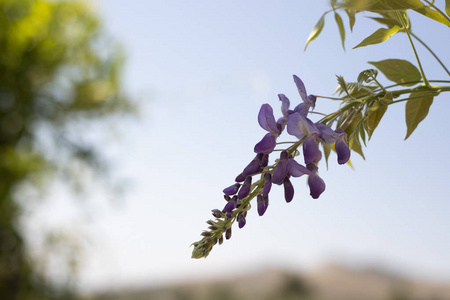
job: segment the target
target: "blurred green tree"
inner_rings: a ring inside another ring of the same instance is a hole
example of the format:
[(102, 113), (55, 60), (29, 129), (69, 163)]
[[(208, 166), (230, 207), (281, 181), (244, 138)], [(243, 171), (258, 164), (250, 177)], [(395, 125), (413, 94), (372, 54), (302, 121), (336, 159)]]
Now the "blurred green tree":
[(120, 82), (123, 61), (120, 48), (103, 33), (99, 18), (90, 6), (83, 1), (19, 0), (0, 0), (0, 291), (1, 299), (39, 299), (68, 298), (52, 291), (49, 285), (30, 258), (26, 239), (20, 222), (22, 213), (28, 201), (20, 192), (26, 186), (36, 188), (63, 174), (65, 182), (77, 183), (78, 179), (72, 167), (80, 164), (89, 169), (101, 170), (102, 166), (98, 148), (88, 139), (84, 139), (82, 125), (88, 122), (103, 122), (118, 114), (127, 114), (133, 111), (133, 105), (123, 94)]

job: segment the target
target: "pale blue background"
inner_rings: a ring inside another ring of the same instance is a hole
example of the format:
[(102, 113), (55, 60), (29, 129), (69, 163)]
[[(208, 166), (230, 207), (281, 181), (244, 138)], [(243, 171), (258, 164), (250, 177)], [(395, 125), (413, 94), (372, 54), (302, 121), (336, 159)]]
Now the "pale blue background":
[[(278, 93), (285, 93), (294, 105), (301, 100), (291, 77), (294, 73), (302, 78), (309, 93), (331, 96), (337, 85), (335, 74), (343, 75), (347, 81), (355, 80), (361, 70), (372, 67), (365, 62), (393, 58), (408, 59), (416, 64), (405, 35), (397, 35), (382, 45), (350, 50), (364, 38), (379, 27), (376, 23), (360, 17), (351, 36), (346, 16), (342, 14), (347, 30), (347, 52), (342, 51), (333, 15), (328, 14), (322, 35), (303, 52), (306, 39), (322, 13), (329, 8), (327, 1), (266, 1), (246, 0), (212, 1), (158, 0), (146, 1), (102, 0), (95, 4), (104, 21), (107, 32), (120, 41), (128, 58), (124, 80), (127, 90), (142, 104), (140, 119), (118, 126), (126, 133), (108, 153), (114, 159), (116, 171), (129, 180), (128, 190), (121, 206), (92, 199), (93, 219), (85, 229), (91, 237), (82, 270), (82, 284), (86, 287), (99, 287), (161, 283), (189, 279), (235, 274), (251, 270), (278, 266), (305, 270), (329, 261), (343, 261), (350, 264), (380, 264), (393, 270), (416, 276), (450, 279), (450, 197), (447, 119), (450, 97), (444, 93), (436, 99), (427, 118), (405, 142), (404, 103), (389, 109), (365, 151), (366, 162), (353, 153), (354, 172), (347, 166), (338, 166), (332, 154), (328, 172), (322, 162), (320, 172), (327, 185), (325, 193), (317, 200), (311, 199), (304, 178), (295, 179), (295, 199), (289, 204), (285, 203), (281, 188), (275, 187), (266, 216), (259, 218), (254, 208), (249, 212), (245, 229), (234, 229), (232, 239), (215, 248), (207, 259), (191, 260), (189, 244), (199, 239), (212, 209), (224, 206), (221, 192), (253, 157), (253, 146), (266, 132), (257, 124), (257, 113), (262, 103), (270, 103), (279, 117)], [(449, 63), (450, 34), (448, 28), (413, 14), (413, 27), (416, 33), (431, 45), (444, 62)], [(427, 52), (418, 44), (428, 79), (449, 79)], [(337, 107), (331, 101), (320, 99), (315, 109), (322, 112), (331, 112)], [(59, 204), (51, 207), (56, 211), (68, 209)], [(380, 74), (382, 82), (388, 84), (387, 80)], [(442, 7), (443, 1), (435, 1)]]

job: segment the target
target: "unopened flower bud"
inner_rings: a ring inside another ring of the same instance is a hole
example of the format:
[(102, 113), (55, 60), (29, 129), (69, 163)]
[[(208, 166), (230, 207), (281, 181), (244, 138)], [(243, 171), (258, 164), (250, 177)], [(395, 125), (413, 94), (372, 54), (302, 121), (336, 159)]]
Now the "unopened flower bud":
[(244, 183), (240, 189), (238, 195), (238, 199), (240, 200), (248, 196), (249, 193), (251, 188), (252, 178), (251, 176), (247, 176)]
[(213, 209), (212, 211), (212, 215), (217, 218), (219, 218), (223, 217), (223, 213), (219, 210), (217, 209)]
[(223, 192), (226, 195), (231, 196), (236, 194), (240, 186), (239, 182), (234, 184), (224, 189)]
[(246, 222), (245, 214), (241, 213), (239, 213), (237, 217), (238, 225), (239, 228), (243, 228), (245, 226)]
[(243, 173), (242, 173), (238, 175), (235, 179), (236, 182), (243, 182), (245, 179), (246, 178)]
[(267, 210), (268, 204), (268, 198), (266, 195), (265, 197), (260, 194), (257, 197), (257, 205), (258, 215), (260, 216), (264, 215), (265, 211)]
[(264, 184), (263, 189), (262, 196), (267, 197), (271, 189), (272, 183), (271, 179), (271, 175), (270, 173), (266, 173), (264, 176), (265, 183)]
[(232, 232), (231, 228), (228, 228), (226, 231), (225, 236), (227, 240), (231, 238)]
[(261, 171), (261, 163), (263, 156), (263, 154), (262, 153), (258, 153), (252, 161), (247, 165), (243, 171), (243, 175), (246, 177), (252, 175), (253, 175)]

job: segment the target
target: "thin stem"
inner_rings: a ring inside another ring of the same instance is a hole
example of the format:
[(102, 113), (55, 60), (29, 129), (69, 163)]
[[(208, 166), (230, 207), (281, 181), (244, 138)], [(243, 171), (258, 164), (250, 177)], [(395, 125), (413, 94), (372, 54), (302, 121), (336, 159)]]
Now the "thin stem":
[[(390, 85), (391, 86), (386, 86), (385, 89), (388, 89), (401, 86), (408, 85), (413, 85), (421, 83), (423, 81), (409, 81), (411, 82), (407, 82)], [(428, 80), (428, 82), (433, 83), (450, 83), (450, 81), (448, 80)], [(378, 88), (372, 91), (373, 93), (377, 93), (382, 89)], [(436, 88), (435, 86), (434, 88)]]
[(434, 57), (444, 69), (450, 77), (450, 72), (442, 62), (432, 50), (417, 36), (411, 31), (410, 34), (428, 50)]
[(376, 83), (383, 91), (384, 92), (386, 93), (386, 89), (377, 81), (375, 77), (371, 76), (371, 77)]
[(313, 111), (308, 112), (311, 114), (315, 114), (325, 116), (325, 117), (328, 116), (327, 114)]
[[(427, 86), (431, 86), (426, 78), (426, 77), (424, 72), (419, 58), (410, 34), (409, 29), (409, 24), (406, 24), (404, 19), (402, 15), (398, 12), (397, 13), (398, 17), (402, 24), (407, 35), (413, 50), (415, 56), (419, 66), (420, 72), (422, 76), (424, 83)], [(406, 12), (405, 14), (406, 18), (407, 18)]]
[(293, 144), (297, 142), (295, 142), (278, 142), (275, 144)]
[(446, 19), (450, 22), (450, 18), (442, 11), (437, 7), (434, 4), (434, 0), (433, 3), (428, 2), (430, 1), (425, 0), (423, 1), (429, 5), (429, 6), (433, 8), (439, 13)]
[(327, 96), (313, 95), (314, 96), (317, 98), (321, 98), (333, 100), (337, 100), (341, 101), (342, 99), (343, 98), (329, 97)]

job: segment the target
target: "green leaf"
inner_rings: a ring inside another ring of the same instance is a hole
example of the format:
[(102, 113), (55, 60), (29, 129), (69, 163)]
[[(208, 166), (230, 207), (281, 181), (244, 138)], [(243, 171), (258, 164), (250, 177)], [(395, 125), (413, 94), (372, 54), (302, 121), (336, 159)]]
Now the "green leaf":
[(345, 51), (345, 30), (341, 16), (337, 13), (335, 11), (335, 20), (338, 26), (341, 40), (342, 46)]
[(364, 124), (363, 125), (364, 120), (362, 120), (358, 125), (358, 130), (361, 138), (365, 146), (367, 147), (366, 142), (366, 138)]
[(413, 64), (408, 61), (399, 59), (389, 59), (376, 62), (367, 62), (377, 68), (390, 80), (404, 86), (409, 86), (417, 83), (407, 83), (410, 82), (416, 82), (421, 80), (421, 75), (419, 71)]
[(355, 17), (356, 11), (352, 9), (345, 9), (346, 14), (347, 13), (349, 20), (349, 25), (352, 32), (356, 19)]
[(351, 119), (349, 124), (344, 130), (349, 138), (349, 147), (354, 151), (359, 154), (365, 159), (364, 155), (362, 151), (361, 145), (359, 141), (359, 135), (357, 131), (357, 127), (362, 119), (362, 115), (363, 114), (360, 113), (353, 115)]
[[(367, 120), (368, 126), (368, 130), (369, 140), (370, 140), (373, 133), (379, 124), (386, 111), (388, 107), (387, 105), (382, 105), (377, 108), (377, 109), (369, 111)], [(390, 94), (390, 98), (392, 99), (392, 94), (388, 93)]]
[(309, 43), (313, 41), (321, 32), (324, 26), (325, 20), (325, 14), (323, 14), (311, 32), (307, 40), (304, 50), (306, 50), (307, 47)]
[(393, 101), (393, 94), (390, 92), (386, 93), (382, 98), (379, 98), (380, 103), (383, 105), (388, 105), (392, 103)]
[(446, 3), (445, 6), (445, 11), (450, 18), (450, 0), (446, 0), (445, 3)]
[(401, 28), (397, 26), (395, 26), (389, 29), (381, 28), (376, 31), (372, 34), (366, 38), (359, 44), (353, 48), (353, 49), (370, 45), (381, 43), (385, 41), (390, 38), (390, 37), (396, 33), (401, 30)]
[(401, 22), (398, 18), (397, 13), (392, 11), (388, 11), (390, 12), (378, 12), (378, 14), (382, 17), (369, 17), (372, 19), (378, 22), (391, 28), (395, 26), (403, 27)]
[(415, 92), (410, 94), (410, 97), (406, 104), (405, 109), (405, 116), (407, 128), (407, 132), (405, 140), (411, 135), (421, 121), (424, 120), (428, 113), (430, 107), (433, 102), (433, 96), (428, 92)]
[(357, 153), (364, 159), (365, 159), (365, 157), (363, 153), (361, 145), (358, 139), (352, 138), (349, 141), (349, 148)]
[(327, 168), (328, 170), (328, 161), (330, 154), (331, 150), (331, 146), (330, 144), (322, 143), (324, 155), (326, 163)]
[(367, 83), (371, 82), (378, 75), (378, 71), (374, 69), (369, 69), (362, 71), (358, 76), (357, 80), (358, 84), (362, 85), (364, 82)]
[(344, 91), (348, 97), (351, 97), (349, 93), (349, 91), (347, 87), (347, 85), (343, 77), (344, 76), (336, 75), (338, 82), (339, 85), (342, 91)]
[(355, 9), (359, 11), (365, 10), (375, 12), (384, 12), (391, 11), (412, 9), (424, 7), (424, 4), (419, 0), (391, 0), (387, 1), (371, 0), (348, 0), (344, 5), (344, 7), (349, 8)]
[(424, 7), (416, 9), (413, 10), (427, 17), (443, 24), (450, 27), (450, 21), (441, 14), (438, 12), (428, 7)]

